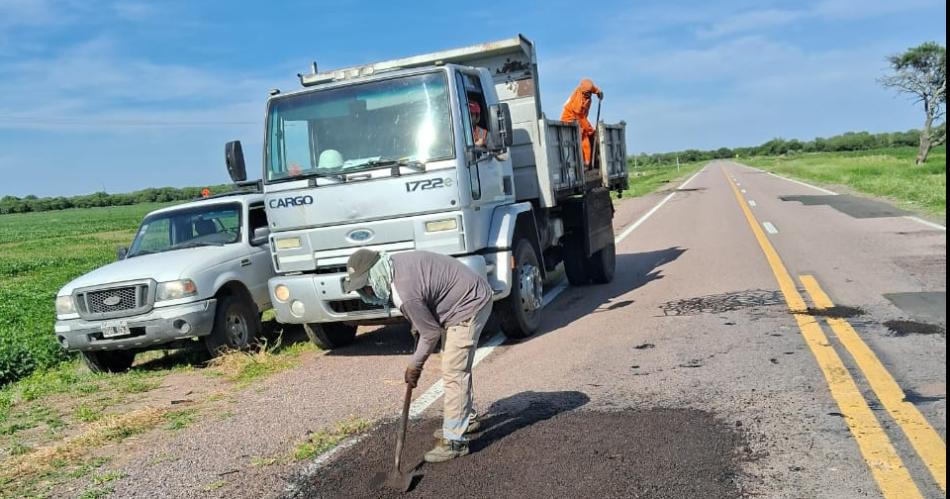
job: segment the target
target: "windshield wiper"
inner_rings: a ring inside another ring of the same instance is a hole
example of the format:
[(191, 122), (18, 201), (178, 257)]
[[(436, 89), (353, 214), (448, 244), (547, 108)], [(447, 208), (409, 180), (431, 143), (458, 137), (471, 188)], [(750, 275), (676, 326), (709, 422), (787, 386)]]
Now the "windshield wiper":
[(424, 162), (417, 160), (411, 160), (407, 158), (400, 159), (388, 158), (379, 158), (362, 163), (353, 168), (352, 173), (387, 168), (392, 168), (391, 174), (394, 176), (401, 176), (399, 168), (404, 167), (412, 168), (419, 172), (424, 172), (426, 166)]

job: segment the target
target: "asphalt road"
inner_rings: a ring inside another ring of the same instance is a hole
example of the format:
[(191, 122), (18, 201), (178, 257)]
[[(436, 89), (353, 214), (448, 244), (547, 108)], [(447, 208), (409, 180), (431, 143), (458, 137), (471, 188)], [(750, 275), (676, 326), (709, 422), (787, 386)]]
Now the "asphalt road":
[[(612, 285), (550, 289), (542, 333), (521, 342), (503, 342), (501, 336), (484, 338), (475, 372), (476, 397), (487, 428), (472, 441), (472, 455), (443, 465), (422, 465), (422, 477), (408, 497), (823, 497), (945, 497), (946, 416), (946, 232), (876, 202), (828, 193), (732, 163), (711, 163), (682, 188), (621, 203), (615, 221), (618, 244), (617, 275)], [(253, 457), (279, 454), (305, 435), (355, 415), (366, 419), (391, 418), (398, 410), (402, 371), (411, 345), (403, 327), (364, 331), (353, 346), (313, 358), (298, 369), (275, 376), (259, 388), (237, 396), (228, 419), (202, 422), (171, 438), (130, 444), (129, 454), (117, 463), (128, 476), (116, 487), (116, 497), (297, 497), (384, 496), (389, 493), (372, 485), (369, 476), (390, 466), (393, 427), (388, 423), (311, 462), (263, 467), (250, 465)], [(419, 463), (439, 416), (438, 363), (434, 357), (424, 373), (415, 404), (406, 461)]]

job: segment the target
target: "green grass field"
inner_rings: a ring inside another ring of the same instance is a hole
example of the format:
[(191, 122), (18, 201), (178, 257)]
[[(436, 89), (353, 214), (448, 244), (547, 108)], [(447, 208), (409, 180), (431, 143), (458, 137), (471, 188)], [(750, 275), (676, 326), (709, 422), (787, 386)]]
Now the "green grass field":
[(129, 243), (140, 221), (146, 213), (163, 205), (157, 204), (142, 204), (129, 206), (68, 210), (0, 216), (0, 385), (15, 380), (35, 370), (54, 366), (66, 357), (53, 338), (54, 298), (59, 288), (75, 277), (115, 259), (115, 247)]
[(927, 163), (919, 168), (913, 164), (917, 148), (907, 147), (855, 152), (829, 153), (810, 153), (779, 157), (740, 158), (739, 162), (831, 188), (843, 186), (858, 192), (891, 200), (901, 207), (941, 218), (946, 218), (946, 146), (933, 150)]
[(679, 170), (674, 166), (664, 166), (660, 167), (652, 166), (640, 168), (629, 167), (629, 188), (623, 192), (623, 197), (639, 197), (653, 192), (675, 182), (686, 178), (702, 168), (708, 162), (681, 163)]

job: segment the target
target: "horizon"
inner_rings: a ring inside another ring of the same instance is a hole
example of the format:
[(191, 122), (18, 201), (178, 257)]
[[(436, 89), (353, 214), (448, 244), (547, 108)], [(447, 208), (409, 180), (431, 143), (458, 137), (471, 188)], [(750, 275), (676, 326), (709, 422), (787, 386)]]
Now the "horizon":
[[(368, 9), (348, 0), (328, 6), (286, 5), (258, 12), (248, 4), (229, 3), (226, 9), (184, 2), (98, 1), (79, 4), (55, 0), (0, 0), (0, 151), (1, 195), (72, 196), (98, 192), (123, 193), (156, 186), (179, 187), (228, 183), (222, 152), (226, 140), (241, 139), (252, 173), (261, 156), (264, 104), (270, 88), (297, 89), (296, 75), (316, 59), (321, 68), (337, 68), (452, 48), (523, 34), (537, 46), (543, 110), (553, 117), (581, 77), (591, 77), (605, 92), (603, 117), (607, 122), (628, 121), (628, 154), (753, 147), (775, 138), (809, 140), (852, 132), (887, 133), (921, 128), (923, 113), (911, 100), (881, 87), (876, 80), (888, 71), (886, 57), (930, 40), (946, 43), (946, 4), (930, 0), (917, 0), (896, 5), (885, 1), (823, 0), (805, 3), (732, 1), (724, 4), (651, 2), (632, 7), (612, 1), (575, 15), (576, 7), (565, 2), (547, 4), (515, 17), (488, 2), (449, 11), (434, 3), (419, 3), (413, 11), (383, 3)], [(572, 12), (572, 35), (564, 35), (563, 12)], [(424, 10), (427, 24), (405, 29)], [(466, 20), (473, 29), (457, 29)]]

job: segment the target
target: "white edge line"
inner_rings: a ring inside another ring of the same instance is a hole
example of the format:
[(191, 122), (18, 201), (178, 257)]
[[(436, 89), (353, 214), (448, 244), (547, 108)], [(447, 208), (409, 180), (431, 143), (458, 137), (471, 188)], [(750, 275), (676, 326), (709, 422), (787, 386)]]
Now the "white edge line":
[(905, 218), (922, 224), (929, 227), (946, 232), (947, 228), (945, 226), (932, 222), (926, 220), (916, 216), (906, 216)]
[(772, 172), (766, 172), (770, 175), (790, 182), (810, 188), (829, 195), (839, 195), (838, 193), (833, 191), (816, 186), (805, 182), (786, 177), (776, 174)]
[[(364, 439), (369, 434), (362, 434), (346, 439), (332, 449), (319, 456), (297, 475), (300, 479), (294, 480), (285, 488), (285, 492), (293, 494), (299, 492), (300, 488), (296, 484), (301, 483), (309, 477), (313, 476), (317, 471), (341, 452), (355, 445)], [(409, 414), (411, 418), (416, 419), (444, 394), (443, 381), (439, 379), (411, 404)], [(506, 337), (503, 333), (498, 333), (490, 339), (482, 346), (477, 348), (473, 364), (473, 368), (505, 341)], [(668, 195), (615, 239), (615, 244), (619, 244), (677, 193), (674, 191)], [(544, 294), (542, 305), (547, 306), (559, 295), (568, 288), (568, 284), (565, 280)], [(683, 189), (707, 168), (704, 167), (680, 185), (677, 189)]]
[[(676, 194), (676, 191), (670, 193), (665, 197), (656, 205), (633, 224), (623, 231), (615, 240), (615, 244), (618, 244), (628, 237), (628, 236), (657, 211)], [(707, 168), (705, 167), (693, 175), (677, 188), (677, 190), (685, 188), (694, 179)]]
[(777, 228), (770, 222), (765, 221), (767, 222), (763, 222), (763, 225), (767, 232), (771, 234), (778, 234), (779, 232)]

